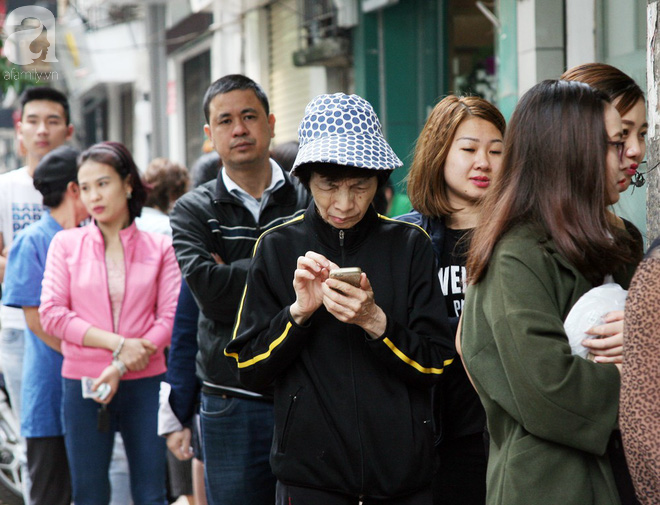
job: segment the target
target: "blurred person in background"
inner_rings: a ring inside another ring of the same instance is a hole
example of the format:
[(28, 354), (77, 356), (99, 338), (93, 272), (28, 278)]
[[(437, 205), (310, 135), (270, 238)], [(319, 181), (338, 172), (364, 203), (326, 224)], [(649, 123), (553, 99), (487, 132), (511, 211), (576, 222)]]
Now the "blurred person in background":
[[(15, 236), (28, 225), (39, 220), (43, 212), (42, 195), (33, 185), (33, 175), (38, 163), (48, 152), (70, 140), (73, 134), (73, 126), (70, 122), (70, 116), (68, 100), (65, 95), (54, 89), (46, 87), (32, 87), (24, 91), (20, 98), (21, 110), (21, 119), (17, 124), (17, 134), (19, 142), (25, 152), (26, 166), (0, 176), (0, 282), (4, 277), (8, 252)], [(21, 385), (25, 321), (22, 309), (4, 306), (0, 308), (1, 337), (0, 342), (0, 361), (14, 411), (19, 417), (21, 404)]]
[[(67, 97), (59, 91), (48, 87), (32, 87), (25, 90), (20, 98), (21, 118), (16, 127), (16, 131), (19, 149), (25, 156), (26, 166), (0, 175), (0, 283), (3, 282), (9, 250), (16, 235), (25, 227), (39, 220), (43, 212), (42, 195), (33, 185), (33, 175), (39, 161), (49, 152), (72, 138), (74, 129), (71, 123), (69, 105)], [(0, 367), (3, 373), (7, 391), (16, 417), (20, 420), (24, 348), (26, 323), (23, 312), (20, 308), (5, 306), (4, 302), (0, 308)], [(30, 482), (29, 474), (23, 460), (23, 468), (24, 500), (28, 502)]]
[(194, 163), (190, 172), (193, 187), (196, 188), (203, 184), (212, 180), (216, 179), (219, 172), (222, 167), (222, 162), (219, 155), (216, 151), (212, 151), (212, 152), (201, 155)]
[(291, 141), (280, 144), (278, 144), (270, 150), (270, 157), (275, 160), (282, 168), (287, 173), (291, 171), (299, 149), (299, 141)]
[(17, 237), (11, 248), (5, 280), (4, 303), (9, 306), (22, 308), (26, 318), (25, 347), (23, 366), (21, 424), (21, 436), (25, 437), (27, 445), (27, 463), (31, 481), (30, 500), (31, 505), (69, 505), (71, 501), (71, 482), (61, 419), (62, 382), (61, 377), (62, 356), (61, 351), (61, 340), (44, 332), (39, 319), (38, 309), (40, 304), (41, 287), (49, 245), (56, 233), (64, 229), (75, 228), (89, 215), (81, 200), (77, 179), (77, 157), (79, 153), (67, 146), (59, 146), (44, 156), (36, 167), (33, 177), (34, 185), (43, 196), (43, 203), (46, 209), (40, 220), (24, 229)]
[[(179, 460), (184, 462), (192, 459), (192, 477), (193, 499), (188, 501), (197, 505), (207, 505), (204, 477), (204, 469), (199, 412), (200, 392), (201, 384), (196, 374), (195, 358), (198, 351), (197, 338), (197, 327), (199, 316), (199, 308), (186, 282), (182, 279), (181, 288), (174, 323), (165, 384), (161, 384), (161, 391), (159, 415), (159, 435), (166, 437), (169, 453)], [(200, 157), (193, 166), (192, 175), (195, 188), (216, 178), (221, 164), (219, 155), (214, 151)]]
[(169, 213), (177, 199), (188, 191), (190, 184), (190, 178), (187, 168), (166, 158), (156, 158), (151, 162), (142, 176), (142, 180), (147, 190), (147, 197), (140, 216), (136, 218), (136, 226), (141, 230), (165, 234), (171, 237), (172, 232), (169, 220)]
[[(176, 200), (189, 190), (190, 178), (187, 168), (166, 158), (153, 159), (142, 175), (142, 181), (147, 191), (146, 201), (140, 216), (136, 218), (136, 224), (139, 230), (165, 234), (171, 237), (172, 232), (168, 215)], [(192, 466), (190, 461), (181, 461), (167, 450), (168, 494), (174, 498), (188, 501), (184, 503), (193, 503)]]

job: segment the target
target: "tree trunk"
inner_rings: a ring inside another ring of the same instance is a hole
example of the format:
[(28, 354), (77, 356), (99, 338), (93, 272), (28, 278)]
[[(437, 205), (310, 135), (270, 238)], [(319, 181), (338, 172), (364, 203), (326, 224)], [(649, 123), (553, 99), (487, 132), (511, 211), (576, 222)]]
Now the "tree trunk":
[[(655, 168), (660, 161), (660, 111), (658, 107), (659, 98), (660, 68), (660, 43), (659, 37), (660, 4), (659, 0), (648, 0), (647, 13), (647, 102), (649, 128), (647, 142), (647, 169)], [(657, 169), (649, 172), (646, 178), (649, 185), (647, 193), (647, 233), (649, 246), (660, 234), (660, 208), (658, 204), (660, 193), (660, 177)]]

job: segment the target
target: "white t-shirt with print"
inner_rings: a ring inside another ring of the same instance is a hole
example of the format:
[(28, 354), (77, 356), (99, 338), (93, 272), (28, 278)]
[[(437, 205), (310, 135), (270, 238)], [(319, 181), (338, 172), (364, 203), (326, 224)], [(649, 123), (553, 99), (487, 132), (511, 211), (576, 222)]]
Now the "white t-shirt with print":
[[(39, 220), (43, 212), (42, 196), (40, 192), (34, 188), (33, 179), (29, 174), (26, 166), (0, 175), (0, 229), (5, 247), (9, 248), (17, 234), (25, 227)], [(4, 328), (24, 329), (26, 325), (22, 309), (9, 307), (2, 305), (0, 309), (0, 325)]]

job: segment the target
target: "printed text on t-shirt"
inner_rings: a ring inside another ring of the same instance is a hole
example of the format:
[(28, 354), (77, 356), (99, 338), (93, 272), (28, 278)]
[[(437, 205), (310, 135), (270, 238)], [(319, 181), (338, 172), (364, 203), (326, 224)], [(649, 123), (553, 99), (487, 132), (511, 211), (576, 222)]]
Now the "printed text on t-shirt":
[(464, 293), (464, 285), (466, 277), (466, 270), (464, 266), (454, 265), (440, 268), (438, 274), (442, 290), (444, 296), (453, 299), (453, 304), (455, 312), (454, 314), (449, 314), (450, 318), (452, 316), (458, 317), (461, 314), (464, 302), (462, 294)]
[(24, 203), (12, 202), (12, 212), (13, 238), (24, 228), (40, 219), (43, 211), (43, 205), (32, 203)]

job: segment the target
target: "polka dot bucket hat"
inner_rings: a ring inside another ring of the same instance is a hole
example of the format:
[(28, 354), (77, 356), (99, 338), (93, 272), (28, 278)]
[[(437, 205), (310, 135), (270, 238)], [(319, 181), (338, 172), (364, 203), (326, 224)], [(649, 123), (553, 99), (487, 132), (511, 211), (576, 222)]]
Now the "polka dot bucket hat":
[(358, 96), (338, 93), (317, 96), (307, 106), (298, 131), (300, 147), (291, 172), (295, 174), (296, 168), (307, 163), (329, 163), (375, 170), (392, 170), (403, 165), (382, 135), (380, 123), (370, 103)]

